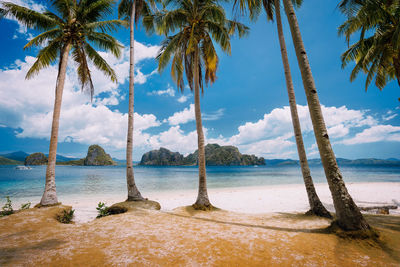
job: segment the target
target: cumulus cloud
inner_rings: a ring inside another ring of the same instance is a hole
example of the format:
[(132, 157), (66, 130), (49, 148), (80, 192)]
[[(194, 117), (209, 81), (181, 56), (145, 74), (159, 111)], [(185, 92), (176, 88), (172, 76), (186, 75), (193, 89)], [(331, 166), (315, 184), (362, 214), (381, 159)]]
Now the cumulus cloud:
[[(193, 131), (186, 133), (181, 129), (179, 125), (170, 127), (167, 131), (164, 131), (156, 135), (151, 136), (149, 140), (149, 146), (154, 149), (159, 149), (157, 148), (163, 147), (171, 150), (172, 151), (178, 151), (181, 153), (186, 154), (191, 153), (197, 149), (197, 132)], [(207, 135), (207, 130), (205, 127), (203, 130), (205, 135)]]
[(183, 95), (176, 100), (180, 103), (185, 103), (188, 99), (188, 97), (184, 95)]
[[(238, 133), (229, 138), (225, 138), (224, 142), (238, 146), (244, 153), (258, 153), (263, 156), (269, 158), (291, 156), (297, 156), (290, 111), (290, 107), (286, 106), (285, 107), (273, 109), (270, 113), (264, 114), (263, 118), (255, 122), (248, 122), (238, 127)], [(397, 135), (394, 129), (387, 126), (379, 125), (379, 120), (373, 117), (365, 110), (356, 110), (350, 109), (344, 106), (340, 107), (331, 107), (321, 106), (330, 138), (337, 143), (348, 144), (354, 144), (364, 139), (366, 143), (375, 140), (385, 141), (390, 140), (397, 140)], [(311, 120), (307, 106), (297, 105), (298, 112), (303, 135), (313, 134), (313, 129)], [(315, 143), (308, 149), (310, 157), (319, 154)], [(376, 137), (381, 134), (378, 129), (386, 129), (387, 136)], [(365, 131), (353, 138), (350, 137), (353, 131), (359, 132)], [(368, 138), (365, 137), (368, 133)]]
[(362, 131), (362, 132), (356, 134), (353, 138), (347, 139), (342, 141), (343, 144), (350, 145), (368, 143), (378, 142), (383, 141), (387, 141), (400, 142), (400, 126), (384, 125), (376, 125)]
[(167, 119), (170, 125), (175, 125), (184, 124), (188, 122), (196, 120), (195, 119), (195, 115), (194, 104), (190, 104), (189, 108), (186, 108), (182, 111), (176, 112), (171, 116)]
[[(116, 106), (124, 97), (120, 90), (120, 85), (126, 82), (129, 76), (129, 54), (125, 48), (122, 58), (118, 59), (104, 52), (100, 52), (118, 74), (119, 84), (112, 83), (100, 72), (93, 69), (92, 73), (95, 89), (95, 93), (93, 105), (89, 103), (89, 97), (81, 94), (75, 72), (73, 62), (70, 62), (65, 84), (60, 122), (60, 140), (72, 141), (87, 144), (96, 143), (108, 145), (117, 148), (124, 147), (126, 136), (127, 115), (116, 110), (111, 110), (108, 106)], [(28, 55), (23, 61), (17, 60), (12, 66), (0, 70), (0, 124), (8, 127), (19, 129), (16, 137), (49, 138), (54, 100), (54, 92), (58, 66), (54, 65), (42, 70), (38, 75), (29, 80), (25, 80), (25, 75), (36, 59)], [(135, 146), (147, 145), (150, 135), (142, 132), (147, 129), (161, 124), (153, 114), (135, 114)], [(135, 46), (138, 55), (135, 59), (136, 64), (146, 59), (155, 57), (159, 46), (144, 45), (136, 42)], [(138, 83), (145, 82), (153, 73), (143, 75), (138, 67), (134, 80), (139, 76)]]

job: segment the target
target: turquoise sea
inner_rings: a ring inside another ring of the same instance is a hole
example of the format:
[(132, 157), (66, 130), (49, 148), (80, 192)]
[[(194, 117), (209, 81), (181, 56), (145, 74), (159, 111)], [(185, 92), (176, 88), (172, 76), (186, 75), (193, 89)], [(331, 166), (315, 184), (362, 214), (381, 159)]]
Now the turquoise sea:
[[(56, 166), (56, 179), (58, 196), (79, 195), (89, 197), (93, 195), (119, 195), (124, 196), (126, 192), (125, 166), (89, 167), (85, 166)], [(248, 187), (285, 184), (302, 184), (302, 176), (298, 166), (282, 167), (254, 166), (250, 167), (207, 167), (208, 188)], [(148, 167), (136, 166), (134, 170), (137, 184), (142, 193), (176, 190), (191, 190), (197, 188), (197, 167)], [(9, 196), (14, 199), (23, 198), (39, 198), (43, 192), (45, 177), (45, 166), (36, 166), (29, 170), (18, 170), (13, 166), (0, 166), (0, 197)], [(400, 167), (364, 167), (341, 167), (345, 182), (400, 182)], [(326, 183), (322, 167), (312, 167), (312, 175), (315, 183)]]

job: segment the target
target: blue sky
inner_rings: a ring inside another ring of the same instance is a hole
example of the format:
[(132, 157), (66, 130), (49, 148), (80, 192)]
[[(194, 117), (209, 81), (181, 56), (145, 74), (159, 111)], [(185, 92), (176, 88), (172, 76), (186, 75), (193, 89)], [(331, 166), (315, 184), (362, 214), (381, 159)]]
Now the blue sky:
[[(251, 29), (250, 34), (242, 39), (232, 38), (232, 56), (221, 54), (217, 81), (206, 89), (201, 105), (207, 142), (238, 146), (241, 152), (253, 154), (267, 158), (297, 158), (276, 28), (275, 24), (267, 22), (263, 15), (256, 23), (248, 23)], [(400, 128), (399, 103), (400, 91), (397, 82), (393, 81), (381, 92), (372, 84), (366, 93), (364, 88), (365, 76), (361, 75), (351, 84), (349, 80), (350, 68), (341, 69), (340, 56), (347, 48), (345, 40), (337, 35), (337, 27), (345, 20), (336, 7), (336, 1), (308, 0), (297, 13), (305, 44), (334, 150), (337, 157), (352, 158), (400, 158)], [(0, 153), (21, 150), (28, 152), (47, 152), (54, 96), (54, 89), (57, 72), (55, 66), (43, 70), (41, 74), (28, 81), (23, 78), (33, 62), (37, 49), (23, 51), (23, 45), (36, 33), (20, 26), (16, 21), (5, 19), (0, 22), (0, 30), (2, 35), (0, 69)], [(140, 27), (136, 32), (136, 58), (135, 113), (134, 159), (138, 161), (144, 152), (163, 147), (186, 154), (195, 150), (197, 145), (194, 118), (192, 93), (188, 89), (182, 95), (176, 88), (170, 77), (169, 68), (160, 74), (156, 71), (157, 65), (155, 59), (162, 37), (146, 35)], [(65, 89), (60, 125), (59, 154), (83, 158), (89, 145), (96, 143), (101, 145), (114, 157), (125, 159), (125, 147), (127, 116), (128, 63), (127, 49), (119, 60), (103, 53), (118, 74), (119, 84), (113, 84), (98, 72), (93, 71), (96, 94), (92, 104), (88, 95), (80, 92), (74, 71), (74, 66), (71, 62)], [(307, 153), (310, 158), (318, 157), (300, 74), (296, 61), (286, 17), (283, 17), (285, 34), (289, 54), (299, 111)], [(45, 2), (30, 0), (13, 0), (13, 2), (40, 10), (45, 8)], [(129, 45), (129, 32), (122, 29), (115, 35), (123, 45)]]

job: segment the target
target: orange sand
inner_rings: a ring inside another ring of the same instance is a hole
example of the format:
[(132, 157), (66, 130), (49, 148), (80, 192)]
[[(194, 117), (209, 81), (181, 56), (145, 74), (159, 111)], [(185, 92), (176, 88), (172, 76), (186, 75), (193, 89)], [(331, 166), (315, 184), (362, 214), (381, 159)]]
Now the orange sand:
[(253, 215), (236, 213), (221, 210), (210, 212), (198, 212), (186, 207), (176, 209), (171, 212), (138, 209), (122, 214), (105, 217), (85, 224), (62, 224), (55, 220), (55, 214), (66, 206), (58, 206), (49, 208), (31, 209), (6, 217), (0, 218), (0, 266), (14, 265), (35, 266), (98, 266), (109, 265), (155, 266), (159, 265), (168, 266), (206, 265), (219, 266), (400, 266), (400, 216), (384, 215), (380, 216), (368, 215), (367, 220), (381, 232), (380, 242), (342, 239), (332, 234), (327, 234), (320, 230), (330, 225), (328, 220), (296, 214), (288, 214), (278, 213)]

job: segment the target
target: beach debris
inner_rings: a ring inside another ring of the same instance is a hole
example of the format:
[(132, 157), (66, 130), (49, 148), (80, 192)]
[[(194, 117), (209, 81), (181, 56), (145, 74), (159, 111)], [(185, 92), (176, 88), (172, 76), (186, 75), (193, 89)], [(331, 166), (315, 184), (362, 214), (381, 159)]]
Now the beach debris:
[(390, 214), (390, 209), (396, 209), (399, 207), (396, 205), (385, 205), (383, 206), (378, 206), (360, 207), (361, 212), (362, 211), (371, 211), (376, 210), (376, 214), (381, 214), (386, 215)]

